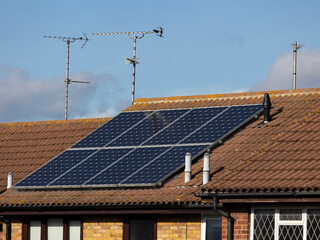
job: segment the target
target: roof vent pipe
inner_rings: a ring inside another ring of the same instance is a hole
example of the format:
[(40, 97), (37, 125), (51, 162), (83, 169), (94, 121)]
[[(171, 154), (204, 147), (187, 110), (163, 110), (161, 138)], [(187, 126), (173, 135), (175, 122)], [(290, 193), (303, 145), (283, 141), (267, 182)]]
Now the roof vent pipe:
[(7, 189), (11, 188), (13, 184), (13, 173), (11, 172), (8, 173), (7, 185)]
[(272, 104), (271, 105), (270, 97), (268, 93), (265, 93), (264, 96), (263, 104), (264, 112), (264, 123), (267, 123), (271, 121), (271, 117), (270, 112)]
[(185, 158), (185, 183), (191, 180), (191, 155), (190, 153), (186, 153)]
[(210, 178), (210, 156), (208, 152), (207, 151), (204, 155), (203, 168), (203, 185), (209, 182)]

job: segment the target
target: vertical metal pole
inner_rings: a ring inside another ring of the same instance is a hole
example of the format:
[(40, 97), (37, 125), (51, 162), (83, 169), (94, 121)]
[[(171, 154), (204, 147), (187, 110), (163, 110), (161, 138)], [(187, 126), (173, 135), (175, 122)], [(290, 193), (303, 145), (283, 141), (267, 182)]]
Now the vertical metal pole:
[(296, 89), (296, 72), (297, 60), (297, 56), (298, 44), (299, 43), (295, 42), (293, 44), (293, 83), (292, 88), (295, 89)]
[(66, 87), (65, 92), (65, 120), (67, 120), (68, 108), (68, 93), (69, 77), (69, 52), (70, 44), (70, 40), (67, 40), (67, 59), (66, 68), (66, 72), (65, 87)]
[(132, 90), (132, 106), (135, 99), (135, 76), (136, 60), (136, 41), (137, 37), (135, 36), (132, 38), (134, 39), (134, 43), (133, 58), (134, 62), (133, 60), (133, 75)]

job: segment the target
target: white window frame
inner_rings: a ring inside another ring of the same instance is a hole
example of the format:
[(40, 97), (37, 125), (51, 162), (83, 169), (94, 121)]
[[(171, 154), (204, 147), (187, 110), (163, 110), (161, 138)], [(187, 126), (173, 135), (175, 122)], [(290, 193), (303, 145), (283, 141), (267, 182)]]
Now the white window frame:
[(217, 215), (202, 215), (201, 218), (201, 240), (206, 240), (206, 224), (207, 226), (206, 221), (209, 220), (221, 220), (221, 227), (222, 225), (222, 217)]
[[(303, 240), (307, 240), (307, 210), (314, 209), (320, 209), (320, 205), (319, 207), (313, 207), (315, 206), (310, 207), (306, 206), (286, 206), (277, 205), (273, 206), (255, 206), (251, 208), (250, 219), (250, 240), (255, 240), (253, 239), (254, 227), (254, 211), (257, 209), (274, 209), (275, 211), (275, 233), (274, 235), (275, 239), (273, 240), (278, 240), (279, 238), (279, 226), (288, 225), (298, 225), (303, 226)], [(280, 220), (280, 209), (301, 209), (302, 211), (302, 219), (300, 220)]]

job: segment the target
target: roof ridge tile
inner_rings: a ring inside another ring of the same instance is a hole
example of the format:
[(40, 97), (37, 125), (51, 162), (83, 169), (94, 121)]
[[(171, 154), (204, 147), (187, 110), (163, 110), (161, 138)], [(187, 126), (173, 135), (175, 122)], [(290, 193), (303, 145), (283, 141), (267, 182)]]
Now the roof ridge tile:
[(260, 91), (253, 92), (233, 93), (213, 94), (201, 95), (179, 96), (168, 97), (152, 98), (139, 98), (135, 100), (134, 105), (141, 104), (159, 103), (168, 102), (182, 102), (180, 101), (186, 102), (198, 100), (211, 100), (215, 99), (219, 100), (232, 99), (258, 98), (262, 98), (264, 93), (267, 92), (274, 97), (285, 96), (292, 95), (292, 96), (304, 94), (311, 94), (316, 93), (320, 94), (320, 88), (308, 88), (304, 89), (298, 89), (292, 90), (294, 89), (282, 90)]

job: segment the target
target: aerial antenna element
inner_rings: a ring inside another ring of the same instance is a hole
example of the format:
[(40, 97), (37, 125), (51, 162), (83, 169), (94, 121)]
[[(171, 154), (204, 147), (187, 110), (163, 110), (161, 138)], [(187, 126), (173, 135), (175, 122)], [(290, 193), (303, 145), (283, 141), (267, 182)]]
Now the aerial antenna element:
[(62, 41), (67, 43), (67, 57), (66, 70), (65, 89), (65, 120), (67, 120), (68, 114), (68, 85), (72, 83), (84, 83), (88, 84), (90, 82), (80, 81), (72, 81), (69, 77), (69, 57), (70, 43), (72, 43), (78, 40), (83, 41), (84, 41), (83, 45), (80, 47), (83, 48), (88, 41), (89, 40), (84, 32), (83, 33), (84, 37), (80, 37), (76, 38), (72, 37), (51, 36), (44, 36), (44, 38), (50, 38), (61, 39)]
[(128, 35), (131, 40), (132, 38), (134, 43), (133, 50), (133, 57), (131, 58), (126, 58), (126, 63), (129, 63), (133, 65), (133, 73), (132, 92), (132, 106), (135, 99), (135, 86), (136, 64), (139, 64), (139, 59), (136, 58), (136, 41), (137, 39), (141, 39), (143, 38), (145, 34), (151, 34), (155, 33), (157, 36), (162, 37), (163, 37), (163, 32), (164, 28), (160, 27), (157, 28), (159, 29), (154, 29), (151, 31), (146, 31), (126, 32), (118, 32), (98, 33), (93, 33), (93, 35)]

